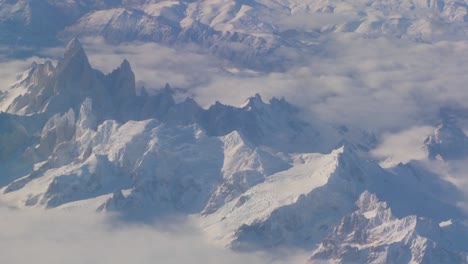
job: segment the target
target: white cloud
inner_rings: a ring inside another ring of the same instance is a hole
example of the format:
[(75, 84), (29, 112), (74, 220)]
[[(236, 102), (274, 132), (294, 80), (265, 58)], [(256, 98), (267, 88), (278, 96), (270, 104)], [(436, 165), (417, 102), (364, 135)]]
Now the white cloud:
[(276, 96), (283, 96), (307, 110), (309, 115), (313, 113), (328, 121), (348, 124), (377, 131), (399, 130), (416, 125), (425, 125), (436, 118), (440, 106), (455, 104), (468, 107), (468, 93), (465, 88), (468, 80), (465, 70), (468, 66), (468, 58), (459, 54), (468, 54), (468, 41), (427, 44), (386, 38), (366, 39), (354, 34), (326, 38), (322, 43), (322, 50), (310, 58), (310, 63), (306, 66), (295, 67), (284, 73), (272, 73), (246, 78), (223, 76), (213, 76), (211, 84), (194, 88), (197, 100), (206, 105), (218, 100), (239, 105), (246, 97), (259, 92), (267, 97)]
[(167, 225), (162, 228), (157, 225), (127, 223), (119, 221), (110, 215), (78, 210), (64, 211), (51, 210), (47, 211), (25, 210), (15, 210), (0, 206), (0, 263), (27, 264), (31, 263), (44, 264), (60, 264), (64, 263), (77, 264), (105, 263), (120, 264), (137, 263), (141, 264), (150, 263), (165, 263), (169, 264), (192, 263), (218, 263), (222, 264), (247, 263), (280, 263), (272, 261), (271, 257), (259, 254), (243, 254), (237, 253), (205, 243), (202, 236), (191, 225), (179, 223), (173, 226)]
[(425, 126), (420, 127), (412, 127), (406, 130), (391, 134), (389, 133), (384, 134), (382, 138), (382, 143), (375, 149), (371, 151), (372, 155), (380, 159), (382, 167), (390, 167), (400, 163), (406, 163), (412, 160), (423, 160), (427, 158), (427, 154), (423, 147), (423, 142), (427, 136), (428, 136), (434, 131), (435, 127)]

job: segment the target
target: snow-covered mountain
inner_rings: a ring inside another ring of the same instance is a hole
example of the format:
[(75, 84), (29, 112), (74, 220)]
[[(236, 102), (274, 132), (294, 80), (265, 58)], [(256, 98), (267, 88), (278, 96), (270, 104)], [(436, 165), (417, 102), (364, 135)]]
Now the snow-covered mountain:
[[(155, 173), (153, 168), (146, 168), (144, 156), (150, 154), (147, 161), (152, 167), (155, 163), (153, 153), (164, 152), (156, 139), (167, 135), (166, 145), (173, 139), (173, 144), (185, 143), (190, 138), (194, 145), (194, 153), (208, 153), (210, 158), (206, 157), (207, 164), (201, 166), (203, 157), (196, 161), (201, 167), (212, 168), (220, 178), (212, 180), (212, 184), (224, 181), (219, 188), (219, 197), (213, 195), (212, 202), (234, 195), (231, 186), (227, 192), (220, 190), (233, 184), (242, 191), (263, 180), (268, 175), (290, 166), (288, 153), (307, 151), (328, 151), (342, 142), (356, 140), (354, 133), (344, 134), (331, 127), (328, 134), (322, 135), (311, 125), (298, 118), (298, 110), (283, 99), (273, 99), (267, 104), (257, 95), (249, 99), (245, 105), (239, 108), (218, 103), (205, 110), (199, 106), (191, 98), (176, 104), (172, 96), (173, 91), (168, 85), (155, 95), (148, 95), (144, 89), (140, 95), (136, 94), (134, 75), (128, 62), (124, 61), (119, 68), (107, 75), (92, 69), (78, 40), (74, 39), (69, 44), (64, 56), (55, 67), (49, 62), (34, 64), (18, 83), (5, 92), (0, 103), (5, 112), (5, 119), (14, 121), (28, 118), (34, 120), (27, 130), (24, 125), (13, 123), (12, 127), (18, 130), (13, 133), (18, 139), (10, 142), (23, 143), (25, 138), (32, 141), (23, 153), (17, 153), (23, 162), (45, 162), (35, 167), (28, 177), (15, 181), (6, 188), (6, 192), (17, 190), (32, 179), (49, 173), (60, 166), (59, 174), (64, 174), (64, 164), (73, 163), (67, 170), (71, 174), (89, 164), (77, 164), (76, 159), (86, 160), (90, 155), (107, 156), (111, 163), (120, 159), (130, 160), (115, 166), (128, 169), (125, 173), (128, 177), (140, 174)], [(220, 158), (216, 166), (212, 165), (214, 152), (227, 158), (224, 165)], [(176, 152), (163, 159), (184, 160), (182, 153)], [(180, 139), (171, 137), (179, 129), (187, 134)], [(127, 145), (142, 145), (134, 149), (137, 153), (124, 151)], [(175, 161), (170, 170), (181, 170), (180, 162)], [(153, 139), (157, 144), (150, 148), (144, 146)], [(212, 150), (203, 150), (208, 145), (219, 146)], [(123, 150), (117, 150), (113, 138), (119, 143)], [(18, 149), (18, 145), (12, 145), (11, 149)], [(9, 138), (6, 132), (5, 145)], [(120, 138), (124, 133), (127, 140)], [(42, 203), (49, 205), (46, 198)], [(95, 168), (85, 170), (94, 172)], [(369, 135), (362, 132), (362, 137)]]
[[(20, 208), (34, 207), (59, 210), (85, 207), (102, 212), (118, 212), (124, 215), (135, 215), (142, 212), (154, 218), (175, 213), (188, 216), (212, 242), (240, 251), (267, 250), (278, 248), (294, 248), (310, 252), (310, 261), (389, 263), (409, 262), (422, 263), (440, 262), (467, 263), (467, 215), (458, 204), (464, 199), (456, 186), (416, 161), (384, 169), (367, 152), (374, 147), (375, 139), (369, 132), (319, 122), (307, 123), (300, 118), (299, 109), (282, 99), (274, 98), (265, 103), (257, 93), (239, 108), (218, 102), (205, 110), (189, 98), (179, 103), (174, 98), (175, 91), (168, 85), (152, 95), (144, 89), (137, 93), (134, 75), (129, 62), (125, 60), (117, 69), (106, 75), (92, 68), (79, 41), (74, 39), (69, 43), (63, 58), (55, 65), (51, 62), (33, 65), (15, 85), (1, 94), (0, 107), (5, 112), (0, 115), (0, 168), (3, 173), (0, 180), (0, 200)], [(447, 162), (452, 158), (445, 149), (466, 141), (466, 136), (451, 122), (442, 126), (425, 142), (430, 158), (441, 155)]]

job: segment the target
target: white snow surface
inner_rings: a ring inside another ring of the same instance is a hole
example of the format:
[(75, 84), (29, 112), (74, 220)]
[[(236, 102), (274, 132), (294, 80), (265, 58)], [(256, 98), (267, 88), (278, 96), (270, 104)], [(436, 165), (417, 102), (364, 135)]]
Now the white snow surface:
[(295, 203), (300, 196), (308, 193), (316, 188), (324, 185), (337, 166), (338, 155), (343, 152), (343, 147), (327, 155), (315, 154), (299, 154), (292, 157), (292, 167), (288, 170), (279, 172), (268, 177), (266, 181), (253, 187), (247, 191), (238, 198), (228, 203), (214, 213), (206, 216), (202, 216), (199, 220), (208, 234), (213, 234), (215, 239), (219, 239), (222, 243), (226, 244), (233, 239), (234, 233), (242, 224), (251, 224), (255, 221), (259, 221), (266, 220), (274, 210), (283, 206)]

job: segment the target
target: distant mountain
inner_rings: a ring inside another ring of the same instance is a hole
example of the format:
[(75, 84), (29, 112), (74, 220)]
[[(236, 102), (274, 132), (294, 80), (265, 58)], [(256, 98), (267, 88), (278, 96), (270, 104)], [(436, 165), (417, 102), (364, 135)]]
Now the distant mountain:
[(60, 39), (68, 40), (75, 36), (101, 36), (111, 43), (118, 43), (136, 41), (154, 42), (178, 48), (188, 46), (197, 46), (201, 52), (211, 53), (239, 65), (264, 71), (285, 69), (289, 59), (285, 49), (300, 56), (314, 51), (320, 36), (338, 32), (352, 32), (368, 37), (388, 36), (426, 42), (451, 39), (467, 39), (468, 5), (464, 0), (453, 0), (423, 1), (417, 0), (367, 1), (335, 1), (289, 0), (271, 1), (267, 0), (225, 1), (216, 0), (204, 1), (178, 1), (174, 0), (160, 1), (148, 0), (136, 1), (114, 0), (91, 1), (85, 0), (58, 1), (54, 0), (35, 1), (31, 0), (0, 0), (0, 43), (6, 43), (14, 46), (26, 44), (34, 47), (54, 44)]
[(34, 47), (37, 46), (49, 45), (57, 43), (56, 34), (73, 23), (82, 16), (92, 10), (107, 8), (111, 8), (123, 3), (122, 1), (108, 0), (99, 0), (95, 1), (87, 0), (70, 1), (50, 0), (39, 1), (33, 0), (1, 0), (0, 3), (0, 43), (4, 43), (14, 45), (21, 45), (26, 44)]

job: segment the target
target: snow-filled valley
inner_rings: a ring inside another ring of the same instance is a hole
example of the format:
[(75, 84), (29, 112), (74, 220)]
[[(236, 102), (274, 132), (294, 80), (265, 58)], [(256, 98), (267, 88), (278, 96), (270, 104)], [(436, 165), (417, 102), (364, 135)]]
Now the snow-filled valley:
[(417, 0), (354, 1), (342, 0), (199, 0), (66, 0), (0, 0), (0, 249), (0, 263), (61, 263), (72, 258), (77, 263), (240, 263), (468, 263), (468, 94), (466, 90), (468, 62), (468, 2), (464, 0), (421, 1)]

